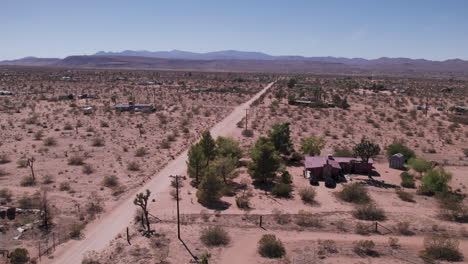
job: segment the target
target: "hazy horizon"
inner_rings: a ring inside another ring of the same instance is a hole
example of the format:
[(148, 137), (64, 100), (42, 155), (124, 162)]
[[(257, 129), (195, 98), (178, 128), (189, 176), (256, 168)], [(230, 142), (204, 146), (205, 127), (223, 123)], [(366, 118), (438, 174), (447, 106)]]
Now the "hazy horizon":
[(3, 3), (0, 15), (2, 41), (0, 43), (0, 60), (11, 60), (31, 56), (45, 58), (62, 58), (73, 55), (91, 55), (99, 51), (116, 52), (127, 50), (167, 51), (178, 50), (201, 53), (229, 50), (260, 52), (275, 56), (284, 55), (312, 57), (337, 57), (375, 59), (383, 57), (437, 60), (459, 59), (468, 60), (468, 15), (468, 6), (464, 1), (458, 0), (447, 2), (419, 0), (408, 2), (402, 0), (378, 3), (368, 0), (348, 2), (338, 1), (296, 1), (286, 3), (281, 1), (241, 1), (222, 3), (212, 0), (200, 2), (186, 1), (176, 1), (157, 3), (150, 1), (129, 2), (121, 0), (96, 2), (92, 1), (66, 2), (51, 0), (39, 2), (25, 0)]

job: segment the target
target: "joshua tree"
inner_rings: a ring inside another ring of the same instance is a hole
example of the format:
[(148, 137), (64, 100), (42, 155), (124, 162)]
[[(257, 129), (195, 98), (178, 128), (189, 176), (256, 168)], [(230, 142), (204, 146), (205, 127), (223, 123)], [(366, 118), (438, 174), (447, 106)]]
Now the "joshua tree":
[(146, 225), (146, 229), (145, 234), (147, 235), (151, 234), (152, 231), (151, 231), (149, 219), (149, 212), (147, 208), (148, 204), (148, 202), (151, 192), (147, 188), (146, 193), (141, 193), (137, 194), (135, 199), (134, 200), (134, 204), (138, 206), (142, 209), (143, 213), (143, 217), (145, 217), (141, 220), (144, 221)]
[(34, 167), (35, 158), (33, 157), (29, 158), (27, 160), (27, 166), (30, 167), (33, 181), (35, 182), (35, 178)]

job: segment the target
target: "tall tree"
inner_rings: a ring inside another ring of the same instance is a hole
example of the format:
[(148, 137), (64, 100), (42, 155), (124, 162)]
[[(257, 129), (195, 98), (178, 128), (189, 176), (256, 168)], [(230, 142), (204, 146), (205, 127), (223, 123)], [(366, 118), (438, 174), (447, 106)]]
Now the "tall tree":
[(275, 148), (273, 144), (269, 139), (264, 137), (260, 137), (256, 142), (253, 148), (250, 150), (249, 155), (252, 160), (249, 164), (248, 171), (251, 177), (256, 181), (260, 183), (266, 183), (273, 180), (276, 176), (276, 171), (280, 168), (281, 162), (281, 158), (278, 152)]
[(378, 155), (379, 154), (381, 150), (379, 145), (371, 142), (365, 138), (362, 138), (360, 143), (356, 144), (353, 149), (354, 155), (354, 156), (359, 157), (361, 158), (363, 162), (367, 164), (370, 158), (372, 158)]
[(293, 146), (291, 142), (290, 135), (290, 129), (289, 127), (290, 123), (285, 122), (287, 123), (277, 124), (273, 125), (272, 129), (269, 133), (269, 136), (274, 146), (280, 153), (288, 155), (291, 151)]
[(218, 200), (222, 197), (224, 185), (221, 180), (221, 178), (216, 175), (216, 172), (211, 165), (206, 174), (203, 178), (199, 186), (196, 194), (198, 199), (202, 203), (206, 204), (210, 204), (220, 201)]
[(150, 234), (151, 232), (150, 224), (149, 219), (148, 202), (151, 192), (147, 188), (146, 193), (141, 193), (137, 194), (135, 199), (134, 200), (134, 204), (142, 209), (143, 213), (143, 217), (145, 217), (141, 220), (144, 221), (146, 225), (146, 234)]
[(324, 147), (325, 146), (325, 142), (324, 137), (310, 137), (303, 139), (301, 148), (303, 152), (305, 155), (316, 156), (320, 155), (321, 151)]
[(219, 136), (216, 140), (216, 147), (215, 151), (218, 157), (230, 157), (234, 158), (238, 160), (243, 157), (242, 156), (242, 150), (240, 146), (239, 142), (232, 138)]
[(213, 161), (212, 165), (210, 169), (219, 177), (223, 179), (224, 183), (227, 183), (227, 180), (235, 177), (238, 175), (234, 172), (237, 166), (237, 159), (229, 156), (227, 157), (219, 157)]
[(216, 153), (215, 150), (216, 144), (211, 135), (209, 131), (204, 131), (202, 134), (202, 138), (199, 143), (202, 149), (204, 155), (206, 159), (207, 165), (210, 163), (208, 162), (212, 160), (216, 157)]
[(206, 160), (202, 147), (199, 142), (196, 144), (192, 145), (190, 149), (189, 148), (187, 165), (188, 173), (189, 177), (194, 178), (197, 183), (199, 183), (202, 176), (203, 176), (206, 166)]
[(296, 85), (297, 81), (293, 78), (289, 79), (287, 84), (288, 88), (292, 88)]

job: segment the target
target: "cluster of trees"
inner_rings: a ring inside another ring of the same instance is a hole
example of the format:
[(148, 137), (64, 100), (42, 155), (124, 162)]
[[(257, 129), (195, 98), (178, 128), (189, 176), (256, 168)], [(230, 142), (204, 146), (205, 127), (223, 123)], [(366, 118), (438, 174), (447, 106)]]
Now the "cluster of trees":
[(188, 154), (188, 159), (187, 164), (189, 177), (194, 178), (194, 183), (198, 186), (197, 197), (200, 202), (208, 204), (216, 202), (222, 197), (225, 189), (229, 183), (229, 181), (237, 176), (235, 169), (238, 167), (240, 158), (242, 157), (242, 151), (238, 142), (231, 138), (223, 137), (218, 137), (215, 141), (209, 132), (205, 131), (202, 135), (202, 139), (190, 148)]

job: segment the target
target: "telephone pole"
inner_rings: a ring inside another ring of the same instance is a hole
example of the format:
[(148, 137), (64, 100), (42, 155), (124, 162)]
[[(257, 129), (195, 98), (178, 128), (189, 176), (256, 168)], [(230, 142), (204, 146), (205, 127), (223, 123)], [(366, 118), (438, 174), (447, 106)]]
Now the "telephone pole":
[(246, 113), (245, 120), (245, 130), (247, 130), (248, 124), (248, 113), (249, 109), (245, 109)]

